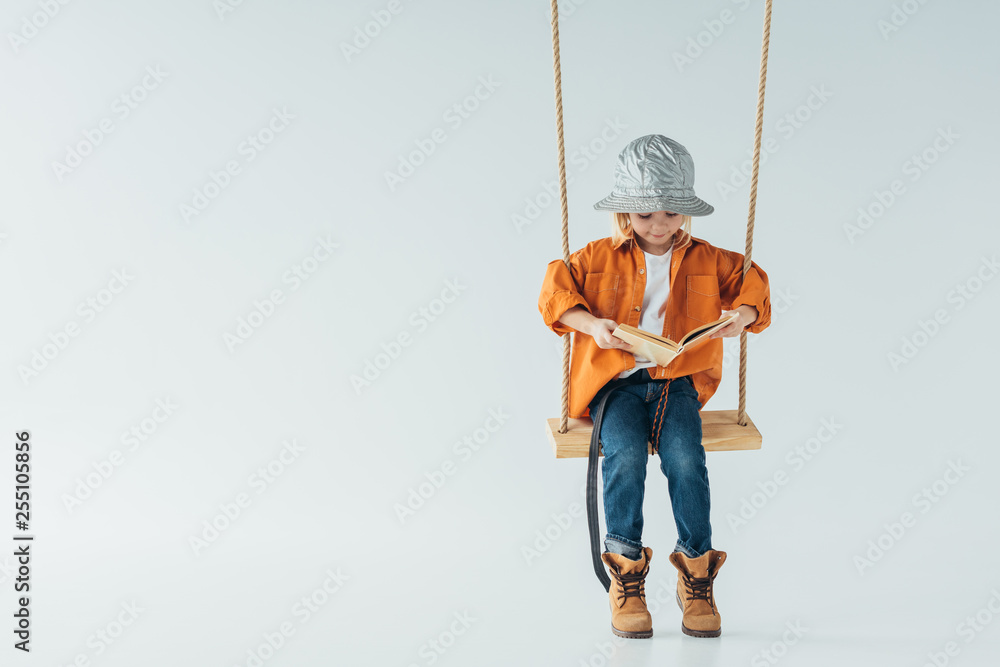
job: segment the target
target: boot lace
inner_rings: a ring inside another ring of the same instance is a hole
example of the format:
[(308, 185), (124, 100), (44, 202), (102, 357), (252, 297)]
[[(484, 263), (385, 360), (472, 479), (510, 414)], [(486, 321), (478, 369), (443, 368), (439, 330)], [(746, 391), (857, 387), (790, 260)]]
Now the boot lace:
[(714, 601), (711, 594), (712, 579), (711, 575), (702, 578), (691, 576), (685, 573), (685, 585), (690, 595), (686, 598), (693, 601), (701, 599), (707, 601), (712, 607), (714, 613)]
[(644, 580), (647, 572), (644, 570), (639, 572), (623, 574), (619, 572), (614, 572), (614, 577), (619, 584), (622, 592), (618, 596), (618, 600), (623, 603), (627, 598), (644, 596)]

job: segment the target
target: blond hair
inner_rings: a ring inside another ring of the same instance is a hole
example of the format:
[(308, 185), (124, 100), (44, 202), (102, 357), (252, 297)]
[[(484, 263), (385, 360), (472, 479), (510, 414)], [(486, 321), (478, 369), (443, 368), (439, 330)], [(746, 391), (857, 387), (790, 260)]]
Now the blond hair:
[[(612, 234), (611, 236), (614, 248), (618, 248), (625, 241), (634, 239), (632, 225), (630, 220), (629, 213), (616, 211), (612, 213)], [(682, 215), (682, 225), (674, 237), (674, 244), (673, 249), (676, 249), (687, 246), (690, 242), (691, 234), (691, 226), (692, 216), (688, 215)]]

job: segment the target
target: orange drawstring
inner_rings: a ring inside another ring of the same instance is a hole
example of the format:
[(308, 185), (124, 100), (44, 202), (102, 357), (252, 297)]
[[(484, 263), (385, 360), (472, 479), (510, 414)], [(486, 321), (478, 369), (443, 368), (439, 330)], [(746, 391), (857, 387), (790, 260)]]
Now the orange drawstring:
[(653, 425), (652, 442), (653, 454), (658, 452), (659, 441), (663, 418), (665, 412), (664, 407), (667, 400), (671, 378), (668, 378), (663, 385), (662, 393), (658, 402), (656, 414)]

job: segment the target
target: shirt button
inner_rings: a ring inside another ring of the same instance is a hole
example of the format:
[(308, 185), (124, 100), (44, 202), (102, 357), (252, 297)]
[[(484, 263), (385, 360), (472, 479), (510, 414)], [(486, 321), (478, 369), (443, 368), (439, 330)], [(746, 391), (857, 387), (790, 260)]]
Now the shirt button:
[(637, 306), (633, 309), (636, 311), (640, 311), (640, 307), (638, 306)]
[(644, 274), (644, 269), (639, 269), (638, 273), (641, 275)]

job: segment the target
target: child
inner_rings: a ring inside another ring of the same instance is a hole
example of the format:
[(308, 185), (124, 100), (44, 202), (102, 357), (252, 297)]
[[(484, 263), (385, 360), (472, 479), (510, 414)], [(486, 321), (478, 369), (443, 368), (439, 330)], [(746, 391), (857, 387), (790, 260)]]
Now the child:
[[(669, 559), (678, 571), (677, 601), (683, 612), (682, 632), (701, 638), (721, 635), (721, 619), (713, 594), (713, 582), (727, 554), (711, 547), (710, 496), (700, 412), (722, 381), (723, 337), (738, 336), (742, 330), (758, 334), (771, 323), (768, 275), (754, 262), (743, 279), (744, 255), (714, 246), (690, 233), (691, 217), (711, 214), (715, 209), (695, 195), (693, 158), (681, 144), (661, 135), (648, 135), (630, 142), (619, 155), (613, 192), (594, 207), (613, 212), (612, 236), (591, 242), (571, 256), (569, 268), (561, 259), (548, 264), (538, 304), (546, 326), (559, 335), (575, 331), (571, 356), (570, 417), (580, 418), (595, 414), (601, 400), (613, 388), (604, 405), (599, 434), (604, 455), (603, 492), (607, 529), (601, 558), (611, 571), (610, 603), (613, 633), (623, 637), (652, 637), (652, 622), (645, 603), (644, 584), (653, 550), (642, 546), (642, 509), (647, 463), (647, 442), (652, 443), (666, 478), (678, 539)], [(611, 334), (620, 322), (678, 340), (689, 330), (728, 315), (734, 310), (740, 318), (701, 343), (679, 355), (666, 367), (630, 353), (632, 346)]]

